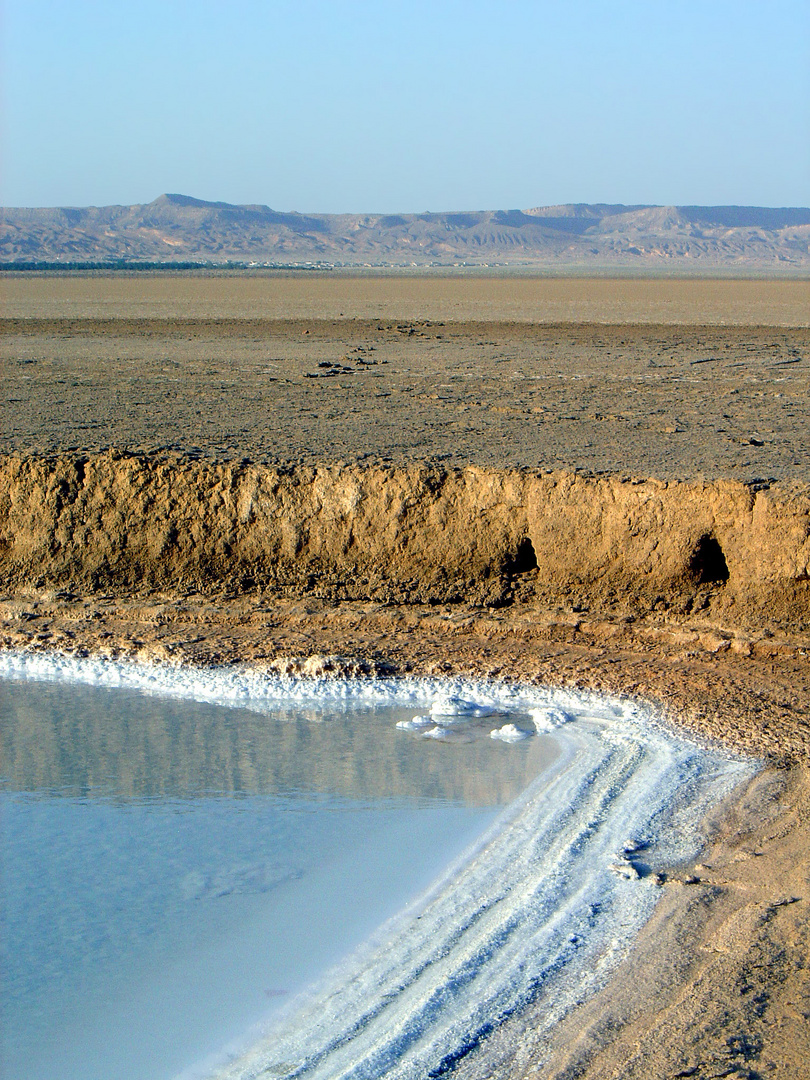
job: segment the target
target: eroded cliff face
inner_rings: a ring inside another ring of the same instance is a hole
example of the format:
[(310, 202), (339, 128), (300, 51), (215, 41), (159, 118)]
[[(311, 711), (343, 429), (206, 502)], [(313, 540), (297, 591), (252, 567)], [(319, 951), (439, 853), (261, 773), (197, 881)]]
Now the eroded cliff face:
[(799, 629), (810, 621), (810, 487), (775, 487), (759, 490), (731, 481), (674, 482), (474, 468), (353, 466), (275, 467), (108, 453), (90, 457), (0, 457), (0, 574), (6, 591), (33, 586), (121, 592), (260, 590), (272, 594), (405, 603), (476, 602), (497, 607), (518, 600), (630, 615), (665, 609), (675, 615), (705, 609), (733, 624)]

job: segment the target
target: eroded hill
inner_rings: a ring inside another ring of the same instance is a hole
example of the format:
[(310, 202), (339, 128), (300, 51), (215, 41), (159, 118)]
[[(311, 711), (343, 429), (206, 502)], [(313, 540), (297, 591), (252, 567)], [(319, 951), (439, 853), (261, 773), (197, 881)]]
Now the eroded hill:
[(0, 227), (0, 266), (42, 262), (222, 263), (347, 266), (507, 265), (558, 268), (624, 268), (652, 271), (685, 270), (697, 272), (721, 269), (768, 273), (810, 270), (810, 209), (747, 207), (673, 207), (579, 204), (512, 210), (403, 214), (309, 214), (276, 211), (265, 205), (234, 205), (169, 194), (142, 205), (72, 208), (10, 208), (3, 211)]

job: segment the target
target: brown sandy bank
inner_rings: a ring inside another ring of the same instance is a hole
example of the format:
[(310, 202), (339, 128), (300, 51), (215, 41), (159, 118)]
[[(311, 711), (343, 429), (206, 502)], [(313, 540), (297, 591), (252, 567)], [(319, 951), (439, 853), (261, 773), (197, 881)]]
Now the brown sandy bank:
[(498, 609), (519, 602), (572, 613), (633, 619), (660, 612), (676, 620), (697, 616), (726, 627), (729, 648), (735, 633), (801, 632), (810, 623), (810, 488), (803, 484), (661, 481), (507, 469), (361, 466), (273, 467), (110, 453), (46, 458), (0, 457), (0, 570), (7, 587), (45, 586), (117, 593), (199, 591), (259, 592), (262, 596), (410, 604), (471, 603)]

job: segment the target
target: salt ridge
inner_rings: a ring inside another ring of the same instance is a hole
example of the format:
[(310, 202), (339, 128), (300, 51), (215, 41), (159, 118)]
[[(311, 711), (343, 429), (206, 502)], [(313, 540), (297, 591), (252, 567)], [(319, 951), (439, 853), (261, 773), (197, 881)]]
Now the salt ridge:
[[(496, 1056), (512, 1051), (522, 1012), (529, 1004), (540, 1007), (531, 1020), (534, 1037), (553, 1026), (573, 1004), (590, 996), (603, 985), (654, 908), (660, 891), (651, 876), (631, 878), (616, 873), (612, 868), (629, 832), (664, 862), (693, 854), (695, 843), (684, 839), (708, 805), (751, 771), (751, 766), (729, 762), (660, 735), (648, 742), (601, 739), (597, 724), (569, 725), (553, 779), (542, 778), (510, 809), (478, 849), (453, 869), (440, 889), (377, 935), (377, 940), (331, 974), (318, 990), (270, 1030), (252, 1050), (215, 1075), (221, 1080), (250, 1080), (265, 1074), (317, 1080), (370, 1080), (382, 1076), (405, 1080), (437, 1075), (472, 1052), (481, 1055), (481, 1075), (491, 1075)], [(680, 795), (688, 787), (688, 804)]]

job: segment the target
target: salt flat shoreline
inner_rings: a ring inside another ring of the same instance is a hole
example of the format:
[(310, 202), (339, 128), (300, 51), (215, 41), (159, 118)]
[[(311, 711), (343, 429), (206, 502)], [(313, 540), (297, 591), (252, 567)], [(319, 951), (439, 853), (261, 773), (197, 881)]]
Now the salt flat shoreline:
[[(16, 666), (13, 659), (10, 667), (4, 663), (4, 671), (21, 673), (12, 675), (12, 679), (22, 675), (48, 677), (52, 678), (61, 672), (67, 679), (79, 679), (107, 685), (110, 679), (125, 685), (142, 685), (153, 688), (154, 692), (172, 692), (172, 686), (185, 693), (209, 695), (213, 693), (221, 696), (219, 700), (234, 700), (234, 691), (240, 700), (246, 700), (243, 695), (252, 691), (257, 695), (257, 701), (261, 701), (265, 691), (271, 695), (285, 694), (284, 681), (269, 680), (270, 686), (264, 687), (262, 678), (255, 680), (242, 664), (234, 671), (232, 680), (226, 667), (199, 669), (195, 682), (195, 672), (181, 669), (173, 665), (162, 665), (162, 671), (149, 664), (134, 664), (131, 676), (126, 669), (126, 662), (113, 664), (105, 672), (105, 665), (91, 662), (86, 659), (74, 664), (55, 661), (53, 654), (43, 656), (38, 664), (36, 653), (16, 653), (21, 665)], [(537, 1021), (533, 1021), (532, 1008), (522, 1012), (510, 1013), (510, 1018), (490, 1040), (485, 1041), (472, 1056), (463, 1058), (458, 1064), (456, 1072), (460, 1076), (496, 1075), (503, 1076), (520, 1076), (536, 1059), (536, 1055), (547, 1049), (549, 1021), (539, 1012)], [(511, 705), (520, 712), (520, 703), (548, 701), (541, 689), (518, 685), (508, 685), (470, 681), (456, 682), (452, 685), (464, 696), (482, 702), (501, 701), (507, 710)], [(447, 683), (445, 679), (432, 680), (433, 688), (420, 689), (419, 681), (394, 679), (390, 691), (385, 688), (386, 679), (371, 679), (368, 692), (363, 690), (364, 677), (352, 680), (356, 687), (347, 687), (345, 678), (336, 679), (335, 702), (343, 702), (349, 696), (356, 693), (362, 697), (366, 693), (374, 694), (374, 701), (381, 695), (429, 695), (428, 700)], [(663, 893), (700, 892), (699, 884), (705, 885), (705, 873), (701, 880), (694, 876), (695, 867), (679, 862), (672, 866), (661, 861), (660, 854), (655, 866), (664, 885), (656, 885), (650, 877), (644, 890), (648, 894), (646, 898), (638, 897), (639, 901), (648, 905), (653, 902), (650, 892), (657, 893), (660, 886)], [(586, 695), (573, 694), (571, 703), (575, 711), (577, 699), (587, 715), (592, 711), (598, 715), (604, 709), (604, 716), (614, 719), (619, 730), (624, 730), (623, 721), (630, 717), (631, 727), (637, 728), (639, 723), (643, 723), (643, 715), (629, 702), (594, 701), (590, 704)], [(654, 773), (672, 766), (667, 749), (675, 745), (655, 723), (648, 739), (662, 751), (662, 760), (653, 752), (649, 761)], [(307, 700), (308, 693), (329, 701), (329, 688), (324, 686), (323, 677), (312, 679), (312, 689), (308, 691), (305, 685), (308, 679), (299, 677), (293, 680), (287, 693), (292, 693), (297, 700)], [(322, 659), (311, 663), (307, 669), (313, 677), (330, 665)], [(519, 840), (520, 830), (516, 830), (516, 838), (511, 841), (521, 850), (530, 839), (528, 835)], [(692, 760), (692, 752), (681, 744), (681, 761)], [(547, 1037), (538, 1039), (533, 1029), (538, 1021)], [(632, 835), (637, 835), (626, 822), (618, 824), (621, 836), (630, 828)], [(613, 935), (609, 934), (606, 942), (608, 954), (615, 949), (615, 942), (611, 943)], [(601, 776), (601, 784), (611, 789), (610, 770), (607, 776)], [(731, 768), (742, 769), (750, 775), (750, 766), (739, 762)], [(481, 1073), (481, 1068), (491, 1068), (494, 1060), (497, 1064), (496, 1072)], [(669, 785), (677, 784), (678, 769), (669, 778)], [(564, 809), (568, 802), (564, 798), (557, 810), (565, 816)], [(557, 1008), (559, 995), (552, 993), (550, 1001)], [(598, 785), (594, 797), (596, 804), (601, 805)], [(569, 979), (565, 986), (569, 992), (575, 985)], [(691, 838), (686, 843), (691, 852), (695, 850)], [(589, 821), (589, 811), (586, 805), (584, 823)], [(332, 663), (332, 670), (337, 675), (339, 665)], [(612, 842), (616, 843), (615, 823)], [(636, 808), (644, 816), (640, 803)], [(579, 891), (575, 886), (573, 895), (579, 895)], [(249, 1069), (244, 1075), (255, 1075)], [(501, 886), (494, 885), (496, 894)], [(581, 767), (587, 770), (588, 766), (584, 762)], [(131, 684), (127, 681), (131, 678), (136, 681)], [(506, 1056), (504, 1056), (504, 1041), (506, 1045)], [(676, 841), (676, 848), (683, 846)], [(614, 740), (608, 738), (608, 745)], [(541, 716), (545, 710), (539, 709)], [(642, 736), (642, 745), (646, 740)], [(562, 700), (566, 704), (565, 695)]]
[(643, 699), (680, 729), (785, 767), (810, 765), (810, 681), (806, 661), (810, 641), (805, 633), (735, 634), (702, 618), (666, 619), (653, 614), (639, 619), (546, 611), (527, 603), (489, 611), (473, 604), (418, 605), (322, 600), (162, 594), (132, 597), (27, 589), (0, 596), (0, 649), (209, 667), (242, 664), (272, 673), (314, 677), (413, 676), (469, 677), (588, 690)]
[(718, 647), (710, 627), (696, 623), (661, 632), (661, 626), (604, 622), (589, 629), (581, 620), (553, 620), (525, 607), (483, 613), (476, 609), (291, 601), (262, 605), (256, 598), (172, 596), (142, 598), (58, 597), (53, 590), (30, 590), (0, 603), (0, 647), (8, 649), (210, 666), (241, 663), (264, 671), (316, 678), (399, 675), (466, 676), (634, 695), (695, 736), (763, 757), (771, 764), (705, 822), (706, 847), (694, 864), (673, 870), (655, 914), (610, 983), (593, 1001), (570, 1014), (549, 1041), (532, 1039), (531, 1011), (508, 1022), (519, 1027), (520, 1053), (502, 1067), (509, 1080), (532, 1076), (562, 1080), (574, 1066), (583, 1077), (674, 1075), (694, 1067), (694, 1075), (754, 1075), (749, 1069), (766, 1064), (770, 1076), (799, 1076), (810, 1055), (806, 1020), (809, 983), (805, 962), (810, 935), (810, 775), (806, 721), (810, 708), (805, 639), (792, 635), (771, 636), (746, 653)]

